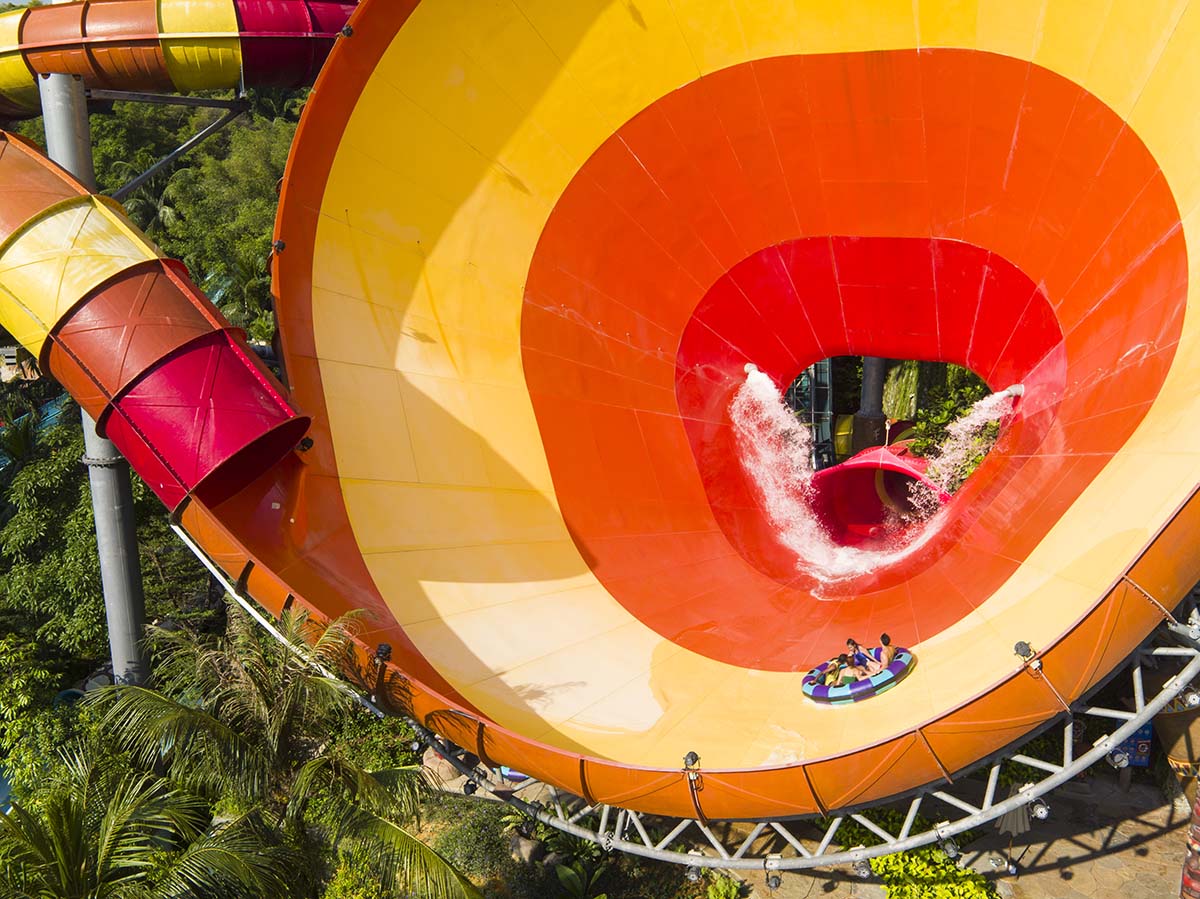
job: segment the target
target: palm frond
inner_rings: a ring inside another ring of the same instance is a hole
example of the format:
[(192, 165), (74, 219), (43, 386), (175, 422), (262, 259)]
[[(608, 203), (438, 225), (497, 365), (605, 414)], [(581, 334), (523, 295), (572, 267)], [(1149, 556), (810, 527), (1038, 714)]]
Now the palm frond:
[(290, 891), (286, 874), (298, 860), (274, 836), (252, 812), (214, 828), (207, 834), (196, 840), (174, 859), (156, 885), (155, 895), (164, 899), (259, 899), (263, 897), (285, 897)]
[(270, 763), (250, 734), (243, 733), (204, 710), (188, 706), (147, 688), (127, 685), (103, 688), (93, 700), (104, 707), (102, 723), (139, 764), (146, 768), (165, 761), (175, 777), (194, 787), (210, 790), (232, 789), (244, 797), (262, 796), (270, 781)]
[(449, 861), (404, 828), (390, 820), (361, 808), (348, 820), (345, 838), (375, 870), (385, 890), (405, 890), (428, 899), (478, 899), (480, 893)]

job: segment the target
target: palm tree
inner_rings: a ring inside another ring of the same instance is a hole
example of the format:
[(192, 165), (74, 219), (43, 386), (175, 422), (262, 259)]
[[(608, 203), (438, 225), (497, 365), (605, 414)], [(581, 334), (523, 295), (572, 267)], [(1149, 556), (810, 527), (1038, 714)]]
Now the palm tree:
[[(169, 173), (161, 172), (151, 178), (124, 200), (124, 206), (131, 219), (153, 240), (168, 232), (180, 221), (180, 213), (176, 205), (180, 198), (180, 192), (183, 182), (195, 176), (191, 168), (181, 168)], [(138, 167), (124, 160), (113, 165), (114, 174), (120, 174), (127, 179), (131, 179), (139, 173)]]
[[(140, 766), (163, 768), (172, 780), (208, 797), (231, 797), (244, 806), (272, 815), (296, 846), (316, 835), (367, 860), (386, 888), (408, 888), (429, 899), (468, 899), (478, 893), (453, 866), (402, 826), (416, 818), (426, 782), (418, 765), (368, 773), (350, 759), (326, 751), (326, 735), (339, 717), (350, 713), (353, 700), (344, 683), (320, 672), (341, 669), (348, 659), (356, 618), (348, 615), (322, 627), (302, 613), (284, 612), (277, 626), (291, 650), (268, 636), (235, 606), (231, 606), (226, 637), (213, 641), (184, 630), (150, 630), (156, 665), (153, 687), (117, 686), (104, 691), (104, 723)], [(323, 814), (309, 815), (315, 802)]]
[(214, 822), (208, 803), (153, 774), (119, 770), (113, 759), (77, 751), (64, 756), (64, 782), (31, 810), (14, 803), (8, 815), (0, 815), (0, 898), (35, 897), (42, 899), (174, 899), (178, 897), (227, 897), (233, 899), (288, 895), (288, 886), (279, 875), (293, 861), (292, 852), (281, 845), (256, 815), (248, 814), (223, 822)]

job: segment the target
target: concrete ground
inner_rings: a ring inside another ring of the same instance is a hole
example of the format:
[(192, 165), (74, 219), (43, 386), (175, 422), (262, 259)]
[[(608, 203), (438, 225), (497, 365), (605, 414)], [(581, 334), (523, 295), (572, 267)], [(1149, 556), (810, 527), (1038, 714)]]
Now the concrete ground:
[[(1032, 829), (1013, 847), (1019, 870), (1015, 876), (993, 867), (992, 858), (999, 860), (1008, 853), (1008, 836), (1001, 836), (992, 825), (984, 827), (976, 841), (963, 849), (962, 863), (973, 867), (994, 882), (1003, 899), (1173, 899), (1178, 896), (1189, 812), (1187, 806), (1167, 804), (1155, 787), (1137, 783), (1122, 792), (1115, 777), (1098, 777), (1089, 781), (1066, 784), (1047, 798), (1053, 811), (1049, 820), (1032, 822)], [(780, 890), (767, 891), (761, 873), (746, 878), (756, 899), (882, 899), (885, 894), (881, 885), (856, 878), (849, 868), (831, 871), (783, 874)]]

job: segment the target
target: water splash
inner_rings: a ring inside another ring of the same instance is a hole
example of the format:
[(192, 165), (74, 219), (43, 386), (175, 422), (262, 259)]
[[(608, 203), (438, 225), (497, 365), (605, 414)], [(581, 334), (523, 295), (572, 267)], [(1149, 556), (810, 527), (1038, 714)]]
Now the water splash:
[(947, 427), (947, 435), (932, 456), (925, 476), (947, 493), (954, 493), (993, 446), (999, 434), (999, 423), (1002, 418), (1012, 412), (1016, 398), (1024, 393), (1022, 385), (1015, 385), (1005, 390), (980, 399), (963, 415)]
[[(768, 520), (775, 527), (780, 543), (796, 555), (797, 567), (827, 585), (857, 577), (905, 558), (923, 547), (938, 531), (935, 520), (941, 507), (932, 491), (924, 488), (925, 497), (914, 497), (918, 510), (912, 518), (894, 520), (886, 525), (887, 541), (873, 548), (845, 546), (833, 541), (812, 507), (812, 438), (810, 430), (782, 400), (781, 392), (769, 376), (748, 363), (745, 379), (729, 407), (741, 463), (757, 493)], [(951, 435), (936, 461), (950, 478), (975, 445), (974, 439), (989, 422), (998, 420), (1010, 408), (1017, 391), (1012, 389), (977, 402), (970, 412), (948, 429)], [(913, 526), (916, 519), (924, 519), (924, 526)]]

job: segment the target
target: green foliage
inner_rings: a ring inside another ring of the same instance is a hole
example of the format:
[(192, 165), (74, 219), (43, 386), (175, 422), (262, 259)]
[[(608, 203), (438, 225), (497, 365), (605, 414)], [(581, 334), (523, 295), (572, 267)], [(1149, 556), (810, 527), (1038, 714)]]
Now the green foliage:
[(40, 412), (37, 406), (14, 402), (12, 397), (4, 397), (0, 407), (0, 472), (8, 470), (11, 466), (22, 464), (32, 457), (36, 449)]
[(420, 764), (422, 751), (410, 748), (416, 734), (404, 719), (393, 716), (378, 718), (357, 704), (333, 721), (329, 735), (331, 742), (327, 750), (331, 754), (351, 759), (368, 770), (391, 769)]
[[(7, 478), (6, 488), (0, 496), (0, 613), (9, 612), (8, 626), (28, 640), (37, 642), (46, 654), (68, 654), (88, 665), (107, 656), (104, 611), (90, 491), (85, 468), (79, 463), (85, 449), (76, 406), (69, 403), (60, 416), (60, 423), (39, 436), (24, 464)], [(209, 618), (212, 613), (206, 604), (208, 575), (173, 534), (161, 505), (140, 479), (133, 478), (133, 496), (148, 616), (186, 621)]]
[(174, 149), (199, 126), (215, 117), (212, 110), (153, 104), (115, 103), (109, 112), (91, 115), (90, 120), (94, 164), (99, 188), (103, 192), (112, 192)]
[(321, 899), (391, 899), (392, 895), (382, 888), (369, 865), (358, 856), (350, 853), (344, 853), (339, 859), (338, 866), (321, 895)]
[(35, 809), (15, 803), (9, 814), (0, 816), (0, 898), (36, 896), (47, 899), (86, 897), (138, 897), (148, 899), (183, 896), (259, 899), (263, 895), (290, 895), (284, 876), (294, 859), (257, 816), (215, 823), (207, 803), (154, 774), (134, 771), (118, 761), (74, 751), (65, 754), (62, 767), (65, 777), (61, 787), (51, 790)]
[[(947, 365), (944, 383), (932, 385), (928, 390), (926, 404), (918, 408), (911, 447), (914, 454), (934, 457), (929, 470), (952, 494), (973, 473), (993, 446), (1000, 433), (999, 421), (988, 421), (969, 436), (969, 443), (963, 456), (954, 455), (954, 463), (939, 463), (937, 456), (948, 436), (948, 428), (969, 411), (973, 405), (991, 393), (986, 384), (972, 372), (959, 366)], [(956, 467), (951, 472), (939, 472), (939, 464), (952, 464)]]
[(718, 875), (707, 885), (706, 894), (706, 899), (739, 899), (742, 894), (742, 882), (732, 877), (724, 875)]
[(155, 214), (153, 221), (164, 222), (163, 209), (169, 209), (169, 219), (155, 235), (165, 251), (183, 260), (210, 298), (235, 325), (246, 328), (252, 338), (269, 341), (274, 331), (269, 263), (272, 232), (278, 199), (276, 191), (283, 174), (296, 123), (284, 118), (268, 120), (260, 118), (230, 130), (224, 151), (206, 152), (154, 188), (158, 192), (145, 201), (143, 215)]
[(628, 856), (619, 856), (608, 869), (600, 884), (611, 899), (706, 899), (708, 886), (703, 879), (693, 882), (688, 880), (684, 866)]
[(469, 799), (452, 799), (448, 797), (439, 801), (435, 814), (441, 819), (452, 823), (436, 835), (432, 847), (449, 860), (456, 868), (477, 879), (486, 880), (500, 876), (508, 853), (507, 839), (504, 834), (504, 822), (506, 807), (498, 803)]
[(890, 369), (885, 380), (882, 405), (884, 413), (888, 418), (895, 421), (912, 419), (916, 412), (918, 388), (922, 363), (914, 361), (903, 361)]
[(105, 653), (104, 614), (90, 495), (79, 460), (83, 453), (83, 438), (71, 411), (64, 411), (63, 422), (40, 437), (35, 455), (10, 481), (4, 498), (6, 520), (0, 528), (0, 604), (39, 623), (32, 636), (78, 656), (99, 658)]
[(561, 886), (554, 872), (542, 863), (524, 864), (507, 857), (503, 860), (497, 875), (483, 885), (483, 895), (488, 899), (548, 899), (561, 893)]
[(46, 702), (54, 691), (58, 679), (42, 662), (34, 645), (15, 635), (10, 634), (0, 638), (0, 735), (12, 723), (30, 714), (37, 706)]
[(859, 409), (862, 386), (862, 357), (850, 356), (831, 357), (831, 373), (833, 389), (833, 411), (835, 415), (854, 414)]
[(871, 863), (872, 871), (883, 881), (888, 899), (993, 899), (997, 895), (992, 885), (980, 874), (970, 869), (960, 868), (939, 849), (925, 847), (873, 859)]
[(64, 745), (89, 740), (94, 730), (94, 719), (86, 715), (77, 704), (38, 709), (24, 714), (13, 722), (7, 722), (0, 729), (0, 753), (4, 758), (4, 767), (15, 797), (27, 804), (35, 804), (43, 792), (59, 780), (62, 772), (58, 753)]
[(571, 899), (607, 899), (605, 894), (594, 895), (593, 890), (597, 882), (605, 872), (605, 865), (591, 868), (581, 861), (576, 861), (568, 865), (559, 864), (555, 867), (555, 872), (563, 888)]
[[(409, 887), (428, 899), (469, 899), (478, 893), (448, 862), (402, 826), (415, 818), (426, 785), (419, 768), (404, 767), (367, 771), (347, 751), (329, 752), (325, 736), (354, 703), (341, 682), (318, 672), (338, 669), (348, 660), (357, 617), (349, 615), (323, 626), (303, 613), (284, 612), (277, 626), (286, 648), (234, 605), (228, 614), (228, 632), (224, 637), (204, 636), (185, 630), (150, 629), (150, 640), (155, 659), (153, 687), (120, 686), (106, 689), (94, 700), (104, 711), (103, 722), (138, 767), (164, 772), (174, 781), (213, 801), (233, 797), (236, 805), (279, 821), (281, 833), (309, 859), (330, 847), (355, 853), (386, 892)], [(319, 880), (318, 866), (310, 864), (295, 872), (298, 879)]]
[[(846, 817), (840, 824), (835, 835), (838, 844), (846, 848), (861, 846), (868, 847), (880, 844), (883, 840), (871, 830), (851, 818)], [(862, 812), (863, 816), (879, 827), (892, 834), (898, 834), (902, 828), (907, 814), (906, 810), (884, 807), (879, 807)], [(917, 832), (930, 829), (933, 823), (918, 813), (914, 818), (910, 831)], [(968, 843), (976, 837), (973, 831), (966, 831), (957, 838), (960, 843)], [(828, 827), (830, 819), (818, 819), (817, 824), (822, 830)]]
[[(917, 849), (876, 858), (871, 861), (872, 871), (884, 881), (889, 899), (992, 899), (996, 896), (989, 883), (981, 876), (972, 871), (959, 868), (940, 848), (923, 847)], [(882, 842), (880, 837), (857, 821), (847, 818), (838, 828), (835, 838), (842, 847), (875, 846)], [(892, 834), (899, 834), (906, 816), (906, 811), (890, 808), (876, 808), (863, 813), (872, 822)], [(912, 832), (928, 830), (932, 823), (919, 814), (914, 817)], [(968, 830), (955, 839), (964, 846), (975, 838), (975, 834)], [(828, 826), (828, 820), (818, 821), (819, 826)]]
[(927, 402), (917, 409), (912, 446), (912, 451), (919, 455), (927, 455), (941, 445), (947, 434), (947, 427), (968, 411), (973, 404), (990, 393), (986, 384), (970, 370), (959, 366), (948, 365), (945, 383), (929, 387)]
[(598, 866), (604, 856), (604, 851), (598, 843), (557, 829), (550, 829), (545, 841), (549, 850), (557, 854), (569, 865), (573, 865), (577, 863), (590, 867)]

